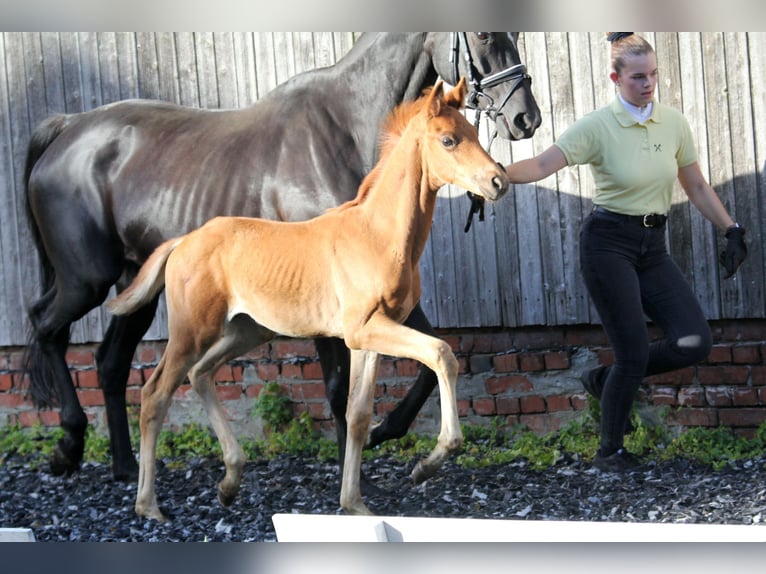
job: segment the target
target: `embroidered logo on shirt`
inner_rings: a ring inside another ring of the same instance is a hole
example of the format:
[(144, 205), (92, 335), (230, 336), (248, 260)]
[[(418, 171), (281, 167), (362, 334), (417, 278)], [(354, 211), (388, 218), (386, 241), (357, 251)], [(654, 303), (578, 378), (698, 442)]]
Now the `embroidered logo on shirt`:
[(654, 151), (656, 152), (660, 152), (662, 151), (661, 146), (661, 144), (653, 144), (654, 146)]

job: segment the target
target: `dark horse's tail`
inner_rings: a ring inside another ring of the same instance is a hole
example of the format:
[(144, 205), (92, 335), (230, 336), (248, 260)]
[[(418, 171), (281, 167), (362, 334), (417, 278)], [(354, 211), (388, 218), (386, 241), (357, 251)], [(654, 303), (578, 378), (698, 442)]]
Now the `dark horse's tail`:
[[(32, 134), (27, 153), (24, 176), (26, 220), (40, 260), (41, 282), (41, 295), (47, 294), (54, 288), (55, 278), (55, 271), (48, 257), (41, 239), (40, 232), (29, 202), (29, 182), (33, 168), (44, 152), (66, 127), (68, 115), (55, 115), (43, 121)], [(29, 395), (36, 407), (49, 407), (59, 403), (58, 391), (55, 382), (55, 377), (47, 360), (42, 353), (40, 335), (37, 328), (37, 315), (33, 306), (27, 310), (31, 325), (28, 333), (23, 365), (29, 376)]]

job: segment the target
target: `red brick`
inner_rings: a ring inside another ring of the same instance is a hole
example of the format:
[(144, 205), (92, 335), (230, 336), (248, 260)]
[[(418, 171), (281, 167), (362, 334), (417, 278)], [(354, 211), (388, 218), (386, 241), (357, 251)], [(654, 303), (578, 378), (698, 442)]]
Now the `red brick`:
[(396, 368), (396, 375), (400, 377), (411, 377), (413, 378), (417, 376), (420, 366), (420, 364), (416, 361), (408, 359), (400, 359), (395, 362)]
[(554, 412), (567, 411), (572, 410), (572, 406), (568, 395), (551, 395), (546, 398), (548, 412)]
[(245, 396), (248, 398), (257, 398), (265, 385), (258, 383), (253, 384), (249, 385), (245, 388)]
[(741, 388), (734, 388), (732, 395), (732, 404), (737, 407), (744, 406), (754, 406), (759, 404), (758, 394), (756, 389), (751, 387)]
[(264, 381), (274, 381), (278, 379), (279, 373), (279, 365), (272, 363), (257, 363), (256, 368), (257, 376)]
[(517, 414), (521, 412), (520, 402), (518, 398), (508, 397), (496, 397), (496, 410), (498, 415)]
[(82, 389), (77, 391), (78, 400), (83, 407), (90, 406), (104, 406), (103, 394), (100, 390)]
[(704, 389), (700, 387), (685, 387), (678, 390), (678, 403), (680, 406), (691, 407), (700, 407), (705, 406), (706, 402)]
[(585, 394), (579, 395), (573, 395), (570, 399), (573, 409), (578, 411), (588, 408), (588, 401)]
[(325, 386), (323, 383), (311, 382), (305, 382), (298, 384), (293, 384), (291, 396), (294, 400), (305, 400), (326, 399)]
[(94, 366), (94, 354), (91, 350), (77, 349), (71, 349), (66, 352), (66, 361), (69, 366)]
[(470, 400), (466, 399), (458, 399), (457, 402), (458, 412), (458, 416), (463, 417), (467, 416), (471, 410), (471, 404)]
[(11, 373), (0, 373), (0, 392), (7, 392), (12, 388), (13, 384), (13, 377)]
[(126, 401), (128, 405), (141, 405), (141, 393), (140, 389), (134, 388), (129, 388), (126, 392)]
[(272, 357), (280, 360), (294, 358), (316, 358), (316, 348), (313, 340), (307, 339), (289, 339), (285, 340), (277, 340), (272, 343)]
[(476, 415), (483, 416), (492, 416), (496, 414), (496, 407), (495, 402), (493, 398), (489, 397), (490, 398), (477, 398), (473, 399), (472, 403), (472, 407), (473, 411)]
[(328, 403), (326, 401), (322, 402), (309, 403), (307, 406), (309, 415), (312, 419), (316, 421), (332, 419), (332, 414)]
[(38, 411), (34, 410), (25, 411), (18, 413), (18, 423), (23, 427), (31, 427), (36, 426), (41, 423), (40, 417)]
[(730, 345), (714, 345), (706, 360), (709, 364), (724, 363), (730, 363), (732, 360), (732, 349)]
[(43, 410), (38, 412), (39, 418), (42, 425), (48, 427), (53, 427), (60, 426), (61, 421), (60, 418), (60, 412), (57, 410)]
[(673, 420), (678, 424), (689, 427), (696, 426), (718, 426), (718, 413), (717, 409), (709, 408), (683, 408), (669, 415), (669, 419)]
[(307, 380), (316, 380), (323, 381), (323, 375), (321, 365), (318, 361), (311, 361), (303, 365), (303, 378)]
[(522, 413), (538, 413), (545, 412), (545, 401), (543, 397), (537, 396), (526, 396), (520, 398), (520, 402), (521, 408)]
[(760, 346), (756, 344), (741, 344), (743, 345), (738, 345), (732, 348), (732, 359), (735, 364), (757, 364), (761, 362)]
[(719, 411), (719, 418), (720, 424), (727, 426), (738, 426), (757, 427), (766, 420), (766, 407), (762, 408), (748, 408), (724, 409)]
[(515, 372), (519, 370), (519, 359), (518, 354), (515, 353), (511, 354), (507, 354), (495, 356), (493, 359), (493, 366), (496, 372), (500, 373), (509, 372)]
[(706, 389), (705, 390), (705, 394), (708, 405), (718, 407), (728, 407), (732, 405), (732, 389), (728, 387), (711, 387)]
[(532, 353), (522, 353), (520, 357), (520, 367), (522, 371), (543, 371), (545, 368), (544, 357), (542, 354)]
[(141, 387), (144, 384), (143, 373), (140, 369), (132, 369), (129, 373), (128, 379), (127, 383), (128, 387), (135, 386)]
[(665, 387), (657, 387), (652, 389), (651, 394), (652, 405), (675, 405), (678, 403), (677, 396), (677, 391), (675, 388)]
[(488, 394), (495, 395), (510, 392), (528, 392), (532, 390), (533, 386), (526, 376), (520, 375), (507, 375), (509, 376), (492, 377), (488, 377), (486, 381), (486, 389)]
[(741, 384), (746, 384), (749, 376), (749, 369), (745, 366), (717, 366), (713, 367), (699, 366), (697, 370), (697, 378), (700, 383), (704, 385), (718, 385)]
[(751, 369), (751, 381), (754, 386), (762, 386), (766, 385), (766, 366), (752, 366)]
[(95, 369), (89, 369), (91, 370), (76, 371), (75, 374), (77, 381), (77, 386), (81, 388), (99, 388), (99, 383), (98, 374)]
[(302, 371), (300, 365), (296, 364), (288, 363), (283, 363), (281, 370), (281, 374), (283, 377), (295, 379), (302, 379)]
[(221, 385), (216, 385), (216, 392), (220, 400), (224, 401), (231, 400), (240, 400), (242, 397), (242, 386), (239, 384), (225, 384)]
[(162, 353), (155, 348), (151, 346), (143, 346), (138, 348), (136, 355), (138, 363), (145, 364), (154, 364), (158, 363)]
[(378, 369), (378, 379), (386, 379), (395, 377), (395, 360), (390, 358), (381, 358), (381, 360)]
[(9, 393), (5, 394), (0, 394), (0, 408), (17, 408), (21, 406), (25, 403), (24, 395), (20, 393)]
[(694, 366), (685, 368), (647, 377), (646, 382), (648, 385), (681, 386), (694, 384), (695, 370)]
[(571, 368), (570, 356), (568, 352), (564, 351), (553, 351), (544, 354), (544, 362), (546, 370), (561, 370)]

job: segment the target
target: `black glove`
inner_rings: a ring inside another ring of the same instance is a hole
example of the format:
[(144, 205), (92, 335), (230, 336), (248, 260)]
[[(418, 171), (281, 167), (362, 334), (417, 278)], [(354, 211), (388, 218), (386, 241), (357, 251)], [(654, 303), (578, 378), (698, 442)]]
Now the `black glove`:
[(739, 226), (733, 225), (728, 228), (725, 234), (727, 241), (726, 248), (720, 255), (719, 261), (726, 271), (725, 280), (733, 276), (742, 262), (746, 259), (747, 253), (747, 247), (744, 239), (745, 229)]

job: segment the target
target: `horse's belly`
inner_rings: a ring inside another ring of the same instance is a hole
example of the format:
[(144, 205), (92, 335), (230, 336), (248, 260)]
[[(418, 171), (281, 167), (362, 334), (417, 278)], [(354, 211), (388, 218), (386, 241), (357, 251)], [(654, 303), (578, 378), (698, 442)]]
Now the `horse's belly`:
[(246, 314), (259, 324), (280, 335), (299, 338), (322, 337), (342, 337), (342, 325), (340, 319), (340, 311), (335, 302), (327, 302), (321, 303), (305, 301), (301, 303), (280, 301), (276, 302), (267, 298), (253, 297), (246, 301), (240, 300), (230, 306), (229, 319), (238, 314)]

